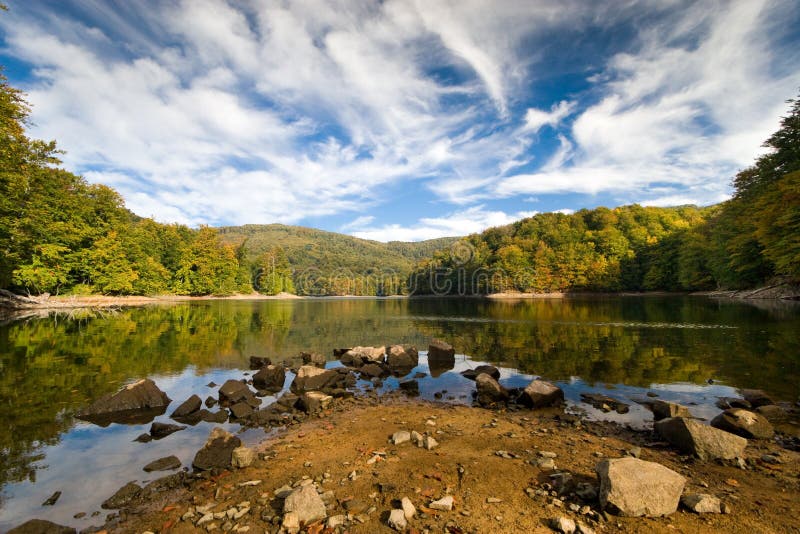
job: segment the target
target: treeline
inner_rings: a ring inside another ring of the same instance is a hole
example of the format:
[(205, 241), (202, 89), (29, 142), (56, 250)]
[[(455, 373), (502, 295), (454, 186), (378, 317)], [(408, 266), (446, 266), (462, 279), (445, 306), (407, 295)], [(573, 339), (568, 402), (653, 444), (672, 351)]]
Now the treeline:
[(30, 111), (20, 91), (10, 86), (4, 77), (0, 76), (0, 288), (32, 293), (99, 293), (115, 295), (172, 293), (188, 295), (223, 294), (252, 290), (249, 267), (242, 260), (245, 250), (221, 243), (215, 229), (203, 228), (195, 231), (180, 225), (166, 225), (138, 217), (126, 209), (120, 195), (109, 187), (88, 183), (82, 178), (57, 167), (59, 153), (55, 143), (31, 139), (25, 135), (25, 127)]
[(677, 291), (752, 288), (776, 279), (792, 283), (800, 281), (800, 100), (795, 100), (777, 132), (765, 142), (768, 152), (734, 178), (735, 193), (731, 200), (708, 208), (689, 206), (670, 208), (631, 206), (585, 210), (572, 214), (546, 213), (467, 237), (460, 243), (418, 264), (409, 281), (413, 294), (480, 294), (504, 292), (603, 291), (633, 291), (654, 290)]

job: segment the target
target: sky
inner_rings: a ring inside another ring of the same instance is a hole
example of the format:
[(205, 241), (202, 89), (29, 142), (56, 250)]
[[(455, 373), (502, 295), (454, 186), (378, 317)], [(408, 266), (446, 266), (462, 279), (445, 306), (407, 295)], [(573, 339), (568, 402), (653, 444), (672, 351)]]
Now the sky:
[(132, 212), (164, 222), (214, 226), (277, 223), (309, 226), (370, 239), (411, 241), (473, 233), (539, 213), (638, 203), (651, 206), (710, 205), (730, 197), (732, 176), (752, 163), (800, 90), (800, 3), (795, 0), (673, 0), (592, 2), (583, 0), (331, 0), (272, 1), (268, 0), (6, 0), (10, 11), (0, 14), (0, 61), (11, 84), (24, 90), (32, 107), (30, 135), (59, 141), (66, 169), (119, 190)]

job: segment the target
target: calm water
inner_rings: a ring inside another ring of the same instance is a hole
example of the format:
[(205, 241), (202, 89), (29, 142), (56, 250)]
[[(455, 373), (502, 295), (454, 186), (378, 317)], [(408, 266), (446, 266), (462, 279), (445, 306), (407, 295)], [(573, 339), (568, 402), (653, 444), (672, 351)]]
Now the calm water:
[[(800, 306), (776, 302), (757, 305), (692, 297), (624, 297), (522, 301), (360, 299), (277, 301), (211, 301), (20, 321), (0, 327), (0, 532), (33, 516), (82, 528), (102, 521), (89, 516), (101, 502), (127, 481), (153, 479), (140, 468), (153, 459), (175, 453), (187, 466), (213, 425), (203, 423), (149, 444), (131, 442), (150, 425), (111, 425), (105, 428), (74, 420), (72, 414), (98, 397), (140, 377), (151, 377), (174, 400), (168, 412), (193, 393), (217, 396), (206, 384), (244, 376), (250, 355), (264, 355), (280, 361), (290, 359), (302, 350), (331, 354), (332, 347), (409, 343), (423, 349), (434, 336), (452, 342), (459, 354), (454, 370), (420, 380), (423, 397), (447, 388), (450, 402), (469, 402), (473, 385), (457, 372), (486, 361), (500, 366), (504, 385), (525, 385), (534, 375), (560, 382), (571, 405), (593, 416), (641, 425), (648, 422), (648, 412), (634, 403), (629, 414), (604, 414), (580, 402), (580, 392), (597, 391), (623, 399), (642, 397), (648, 391), (656, 391), (661, 398), (688, 403), (696, 417), (710, 417), (720, 411), (712, 406), (717, 396), (736, 396), (736, 387), (762, 387), (778, 399), (797, 400), (800, 377)], [(241, 437), (249, 444), (265, 438), (264, 430), (250, 430)], [(64, 492), (55, 506), (40, 506), (56, 489)], [(423, 352), (418, 371), (428, 371)], [(87, 519), (72, 519), (77, 512), (87, 512)], [(397, 381), (388, 379), (384, 388), (391, 388)]]

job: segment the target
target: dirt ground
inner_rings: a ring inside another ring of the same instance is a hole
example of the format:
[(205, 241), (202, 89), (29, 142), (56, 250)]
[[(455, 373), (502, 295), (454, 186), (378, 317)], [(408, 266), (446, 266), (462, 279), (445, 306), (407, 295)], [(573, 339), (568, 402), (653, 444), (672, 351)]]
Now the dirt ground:
[[(161, 493), (158, 497), (126, 510), (106, 524), (107, 532), (203, 532), (213, 523), (216, 531), (279, 532), (282, 502), (273, 493), (282, 486), (300, 483), (304, 478), (318, 481), (321, 494), (328, 491), (328, 516), (345, 515), (346, 524), (338, 530), (325, 529), (323, 523), (312, 524), (305, 532), (337, 532), (366, 533), (393, 532), (386, 522), (390, 509), (403, 497), (409, 497), (418, 513), (409, 523), (408, 532), (457, 533), (552, 532), (548, 521), (561, 516), (581, 522), (598, 532), (771, 533), (800, 532), (800, 455), (768, 442), (750, 442), (747, 449), (748, 468), (702, 462), (679, 455), (649, 432), (638, 432), (605, 423), (586, 423), (557, 411), (494, 411), (471, 407), (436, 404), (394, 397), (381, 399), (357, 398), (338, 401), (334, 408), (319, 417), (291, 427), (261, 444), (259, 458), (249, 467), (190, 479), (186, 486)], [(576, 483), (587, 482), (597, 485), (595, 466), (600, 459), (622, 457), (635, 446), (641, 447), (641, 459), (663, 464), (688, 478), (684, 492), (710, 493), (720, 498), (730, 513), (699, 515), (682, 509), (664, 518), (625, 518), (599, 513), (597, 500), (583, 501), (573, 493)], [(213, 513), (245, 504), (251, 510), (235, 521), (223, 519), (197, 526), (180, 518), (194, 506), (210, 505)], [(572, 483), (556, 499), (550, 472), (530, 463), (542, 458), (538, 451), (554, 452), (557, 470), (572, 474)], [(393, 446), (388, 437), (400, 430), (427, 432), (440, 443), (430, 451), (408, 442)], [(455, 497), (455, 507), (449, 512), (428, 509), (429, 502), (447, 495)], [(765, 453), (777, 455), (781, 463), (772, 466), (760, 460)]]

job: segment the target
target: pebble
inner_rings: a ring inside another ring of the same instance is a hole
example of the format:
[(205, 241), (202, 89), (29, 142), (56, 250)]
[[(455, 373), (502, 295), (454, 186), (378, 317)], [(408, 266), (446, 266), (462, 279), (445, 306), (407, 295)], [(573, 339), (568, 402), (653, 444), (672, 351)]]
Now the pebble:
[(411, 440), (411, 433), (407, 431), (398, 431), (393, 434), (391, 440), (393, 444), (398, 445), (407, 442)]
[(490, 504), (501, 503), (502, 501), (503, 500), (495, 497), (488, 497), (486, 500), (486, 502)]
[(550, 524), (551, 528), (557, 532), (564, 534), (572, 534), (576, 532), (576, 526), (575, 522), (571, 519), (562, 516), (558, 518), (550, 520)]
[(454, 497), (448, 495), (440, 499), (433, 501), (429, 504), (429, 508), (434, 510), (447, 511), (451, 511), (453, 507), (454, 501)]
[(408, 497), (403, 497), (401, 501), (401, 507), (403, 511), (404, 515), (407, 520), (411, 520), (416, 514), (416, 508)]
[(543, 458), (550, 458), (552, 459), (557, 458), (557, 454), (553, 452), (549, 451), (540, 451), (539, 450), (538, 455)]
[(430, 450), (431, 450), (438, 446), (438, 442), (431, 436), (427, 435), (423, 438), (423, 445), (425, 449)]
[(389, 517), (387, 521), (388, 526), (398, 531), (403, 532), (405, 531), (408, 525), (405, 515), (403, 510), (399, 509), (393, 509), (390, 513)]

